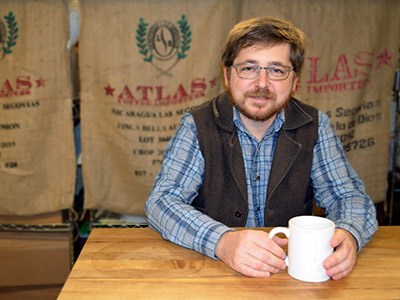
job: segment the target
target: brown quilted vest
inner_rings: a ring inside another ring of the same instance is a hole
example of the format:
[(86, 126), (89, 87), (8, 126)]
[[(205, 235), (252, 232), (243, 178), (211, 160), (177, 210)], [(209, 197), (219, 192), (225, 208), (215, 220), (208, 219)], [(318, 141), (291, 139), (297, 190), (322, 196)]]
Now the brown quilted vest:
[[(236, 128), (233, 122), (233, 108), (227, 93), (223, 93), (212, 100), (191, 111), (197, 127), (199, 144), (205, 160), (205, 170), (203, 184), (199, 191), (199, 194), (192, 203), (195, 208), (230, 227), (243, 227), (246, 223), (248, 212), (247, 191), (244, 162)], [(318, 136), (318, 110), (293, 98), (285, 109), (285, 122), (279, 132), (272, 163), (268, 185), (265, 210), (264, 214), (265, 226), (287, 226), (289, 218), (299, 215), (311, 214), (313, 209), (313, 192), (310, 177), (313, 155), (313, 149)]]

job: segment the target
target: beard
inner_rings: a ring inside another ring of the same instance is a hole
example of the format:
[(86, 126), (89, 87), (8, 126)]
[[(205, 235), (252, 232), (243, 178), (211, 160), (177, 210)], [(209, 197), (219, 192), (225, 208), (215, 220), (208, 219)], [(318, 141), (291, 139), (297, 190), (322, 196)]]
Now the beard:
[[(277, 95), (268, 89), (262, 89), (258, 88), (254, 90), (244, 93), (240, 99), (234, 98), (232, 94), (230, 89), (228, 89), (228, 95), (229, 93), (231, 103), (237, 108), (239, 112), (249, 119), (256, 121), (266, 121), (280, 112), (287, 106), (290, 100), (289, 96), (283, 103), (279, 104), (276, 103)], [(258, 103), (246, 104), (246, 99), (249, 97), (260, 98), (264, 98), (269, 99), (264, 103)], [(249, 107), (246, 107), (249, 105), (260, 109), (254, 113)], [(261, 110), (262, 108), (266, 108), (269, 105), (268, 109)]]

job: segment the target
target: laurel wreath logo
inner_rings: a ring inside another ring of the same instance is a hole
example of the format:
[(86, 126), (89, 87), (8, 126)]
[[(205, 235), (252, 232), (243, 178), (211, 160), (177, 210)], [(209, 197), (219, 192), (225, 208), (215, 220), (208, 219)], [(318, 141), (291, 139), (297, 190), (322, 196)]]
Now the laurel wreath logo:
[(161, 72), (161, 75), (165, 75), (172, 76), (169, 72), (179, 61), (187, 57), (187, 52), (190, 48), (191, 38), (192, 32), (190, 31), (190, 27), (186, 18), (185, 15), (182, 15), (181, 19), (177, 21), (179, 28), (181, 41), (180, 42), (180, 47), (175, 55), (177, 55), (176, 60), (167, 70), (163, 70), (157, 65), (153, 61), (154, 57), (150, 50), (148, 46), (147, 36), (147, 32), (149, 24), (144, 21), (142, 17), (139, 20), (138, 27), (136, 31), (137, 35), (136, 34), (137, 45), (139, 49), (139, 53), (144, 56), (143, 60), (152, 64), (155, 68)]
[(143, 18), (140, 18), (137, 31), (137, 35), (136, 38), (138, 42), (137, 46), (138, 46), (140, 50), (139, 51), (141, 54), (145, 56), (144, 61), (149, 62), (151, 62), (153, 57), (154, 56), (150, 53), (149, 55), (149, 50), (147, 47), (146, 40), (147, 28), (149, 24), (144, 22)]
[(10, 49), (16, 45), (16, 41), (18, 38), (18, 33), (17, 35), (19, 28), (17, 27), (17, 23), (15, 20), (15, 16), (14, 16), (12, 11), (10, 11), (8, 15), (9, 16), (3, 16), (6, 21), (8, 29), (9, 29), (8, 34), (8, 39), (5, 46), (3, 48), (3, 54), (2, 58), (6, 55), (11, 54), (13, 51)]
[(179, 24), (181, 35), (182, 40), (181, 41), (181, 54), (178, 50), (177, 55), (179, 59), (183, 59), (186, 58), (186, 54), (183, 54), (190, 49), (191, 37), (191, 33), (190, 28), (184, 15), (183, 14), (181, 20), (177, 22)]

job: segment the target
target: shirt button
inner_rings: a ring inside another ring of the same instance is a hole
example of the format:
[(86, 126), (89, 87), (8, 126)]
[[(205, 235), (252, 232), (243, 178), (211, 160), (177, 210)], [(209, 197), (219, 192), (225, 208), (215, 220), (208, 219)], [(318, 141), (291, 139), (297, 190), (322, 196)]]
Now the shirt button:
[(235, 216), (239, 218), (240, 218), (242, 214), (241, 211), (240, 212), (239, 210), (235, 212)]
[(258, 182), (260, 180), (260, 176), (257, 176), (256, 179)]
[(257, 207), (257, 211), (260, 211), (260, 207)]

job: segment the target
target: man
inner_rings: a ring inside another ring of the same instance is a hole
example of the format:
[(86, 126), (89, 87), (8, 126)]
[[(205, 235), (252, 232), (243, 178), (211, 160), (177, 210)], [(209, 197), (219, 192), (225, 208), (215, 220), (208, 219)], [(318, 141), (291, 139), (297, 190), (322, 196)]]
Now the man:
[(295, 215), (312, 214), (313, 202), (326, 210), (327, 217), (335, 222), (337, 228), (330, 244), (337, 250), (325, 260), (324, 265), (328, 275), (337, 280), (349, 274), (355, 264), (357, 252), (368, 242), (377, 228), (376, 213), (371, 199), (365, 194), (364, 187), (345, 157), (340, 141), (336, 135), (326, 114), (291, 97), (295, 90), (303, 63), (305, 50), (303, 34), (289, 22), (275, 18), (266, 17), (253, 19), (237, 24), (229, 34), (222, 57), (223, 71), (227, 91), (183, 116), (180, 126), (166, 148), (164, 160), (146, 205), (146, 212), (150, 227), (159, 232), (163, 238), (216, 259), (220, 259), (231, 268), (245, 275), (256, 277), (266, 277), (285, 268), (285, 254), (282, 247), (287, 245), (287, 239), (270, 239), (267, 233), (251, 229), (236, 231), (230, 227), (287, 226), (289, 219)]

